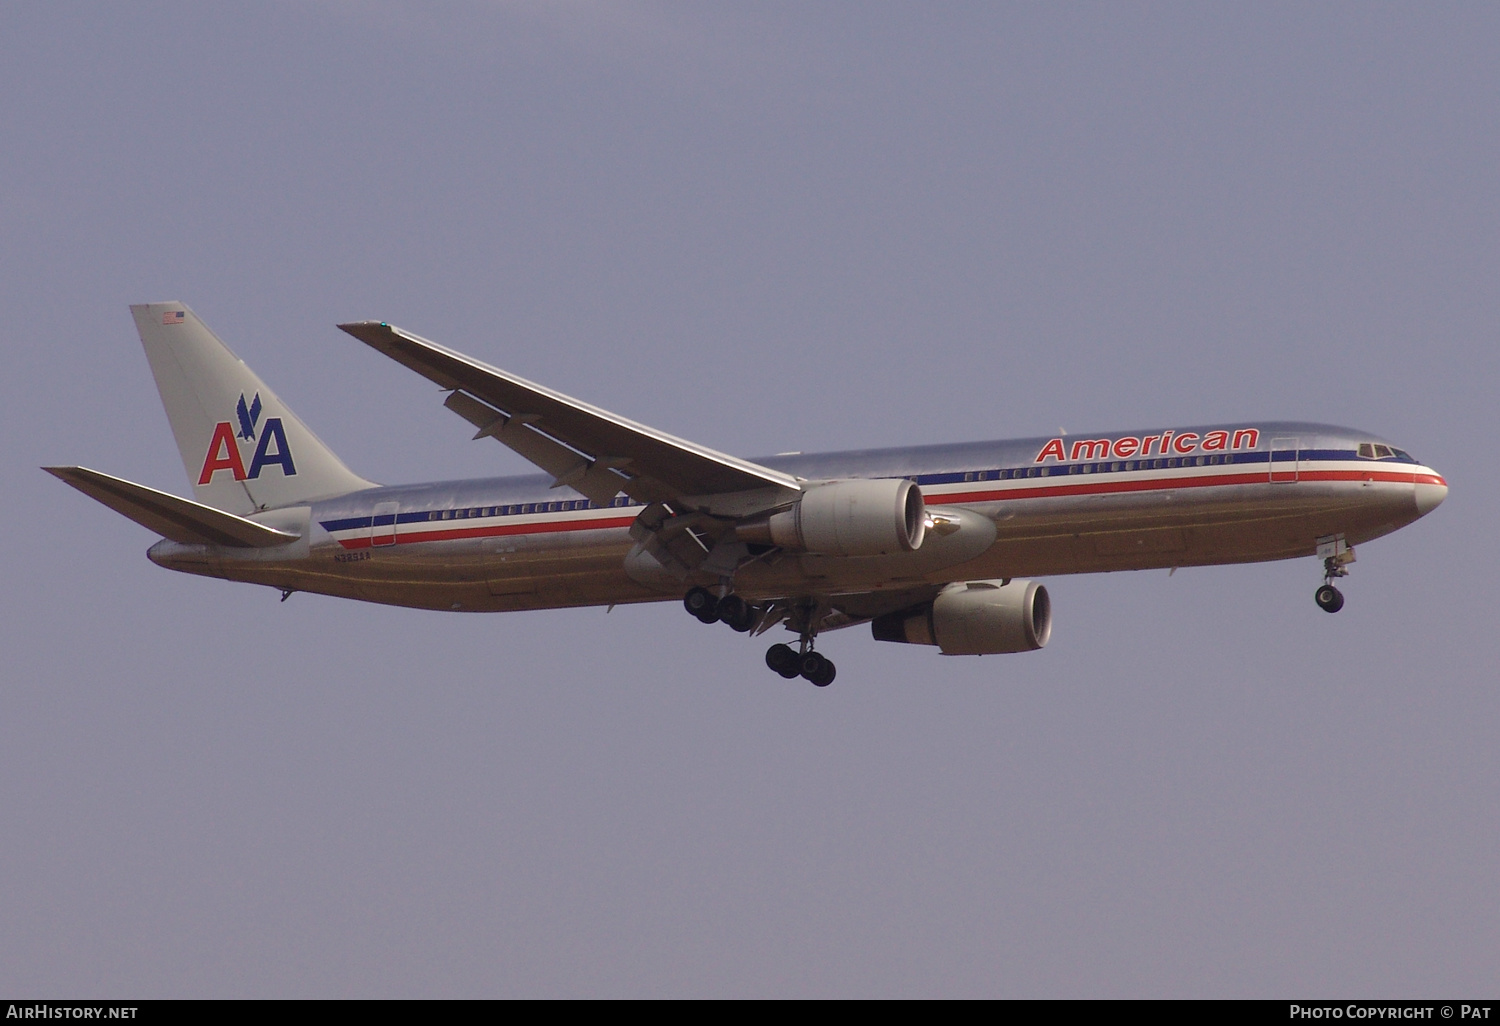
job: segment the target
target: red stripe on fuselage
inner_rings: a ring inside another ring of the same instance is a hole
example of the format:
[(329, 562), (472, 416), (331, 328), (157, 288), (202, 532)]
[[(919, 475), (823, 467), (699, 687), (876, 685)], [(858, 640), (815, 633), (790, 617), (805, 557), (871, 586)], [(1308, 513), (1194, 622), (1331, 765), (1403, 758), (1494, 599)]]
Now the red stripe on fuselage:
[[(1129, 481), (1092, 481), (1084, 483), (1030, 487), (1012, 487), (1004, 489), (956, 493), (923, 493), (933, 505), (1014, 499), (1122, 493), (1197, 487), (1205, 487), (1269, 483), (1267, 470), (1252, 473), (1216, 474), (1206, 473), (1189, 477), (1157, 478)], [(1298, 472), (1297, 479), (1308, 481), (1376, 481), (1411, 484), (1414, 476), (1411, 472), (1403, 473), (1372, 471), (1305, 471)]]
[[(1024, 486), (955, 493), (930, 493), (925, 495), (933, 505), (941, 505), (1018, 499), (1124, 493), (1191, 488), (1269, 483), (1267, 469), (1251, 473), (1217, 474), (1211, 473), (1127, 481), (1091, 481), (1062, 485)], [(575, 520), (439, 530), (398, 532), (395, 537), (396, 544), (629, 527), (636, 516), (584, 520)], [(1413, 473), (1365, 470), (1298, 470), (1297, 481), (1373, 481), (1404, 484), (1419, 483), (1447, 485), (1442, 476)], [(346, 549), (370, 548), (373, 542), (366, 533), (360, 537), (340, 539), (339, 544)]]
[[(635, 516), (554, 522), (535, 522), (518, 525), (493, 525), (484, 527), (396, 532), (395, 544), (454, 540), (524, 534), (540, 534), (573, 531), (628, 527), (635, 521)], [(340, 539), (339, 544), (346, 549), (368, 548), (372, 546), (372, 538), (366, 534), (360, 537)], [(384, 542), (380, 547), (387, 547), (391, 542)]]

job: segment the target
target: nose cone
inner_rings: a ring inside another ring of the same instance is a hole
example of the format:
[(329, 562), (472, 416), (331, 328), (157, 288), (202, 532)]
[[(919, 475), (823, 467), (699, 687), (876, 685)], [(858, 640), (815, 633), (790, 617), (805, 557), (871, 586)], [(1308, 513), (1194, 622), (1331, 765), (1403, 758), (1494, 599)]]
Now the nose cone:
[(1448, 487), (1444, 478), (1432, 471), (1417, 473), (1414, 498), (1418, 516), (1424, 516), (1444, 501), (1448, 493)]

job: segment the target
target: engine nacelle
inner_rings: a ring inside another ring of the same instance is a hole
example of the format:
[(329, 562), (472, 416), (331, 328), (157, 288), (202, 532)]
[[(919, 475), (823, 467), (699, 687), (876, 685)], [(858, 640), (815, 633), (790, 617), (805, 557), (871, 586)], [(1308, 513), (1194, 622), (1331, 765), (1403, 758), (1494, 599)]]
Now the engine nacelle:
[(1046, 646), (1051, 630), (1051, 604), (1046, 588), (1038, 582), (1021, 580), (983, 580), (949, 585), (931, 603), (876, 618), (872, 623), (872, 634), (876, 640), (938, 646), (944, 655), (998, 654), (1036, 650)]
[(794, 506), (784, 511), (736, 526), (736, 535), (743, 541), (774, 545), (790, 550), (830, 556), (873, 556), (915, 551), (921, 546), (925, 533), (926, 518), (924, 498), (915, 483), (906, 479), (861, 480), (854, 479), (812, 486)]

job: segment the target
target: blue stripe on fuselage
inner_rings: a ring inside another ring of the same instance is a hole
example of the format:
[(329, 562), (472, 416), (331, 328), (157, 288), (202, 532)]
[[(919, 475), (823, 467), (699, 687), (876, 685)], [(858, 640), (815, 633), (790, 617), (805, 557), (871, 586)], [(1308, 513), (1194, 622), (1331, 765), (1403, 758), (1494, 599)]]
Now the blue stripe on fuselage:
[[(1150, 457), (1142, 459), (1069, 462), (921, 474), (911, 477), (920, 486), (927, 486), (1020, 480), (1073, 475), (1196, 469), (1201, 458), (1206, 466), (1266, 464), (1273, 455), (1268, 451), (1243, 451), (1237, 452)], [(506, 503), (478, 506), (468, 505), (398, 513), (395, 518), (395, 525), (434, 523), (457, 527), (462, 520), (541, 515), (642, 507), (642, 503), (631, 499), (623, 505), (602, 505), (586, 500), (563, 500), (555, 503), (568, 508), (553, 510), (539, 510), (535, 507), (553, 504), (548, 502)], [(1401, 464), (1416, 466), (1417, 461), (1391, 457), (1374, 460), (1358, 457), (1355, 449), (1305, 449), (1297, 451), (1297, 463), (1336, 461), (1358, 462), (1372, 465)], [(377, 518), (368, 514), (319, 522), (331, 533), (373, 528)], [(389, 513), (378, 518), (382, 525), (390, 525)], [(472, 510), (473, 516), (452, 516)]]

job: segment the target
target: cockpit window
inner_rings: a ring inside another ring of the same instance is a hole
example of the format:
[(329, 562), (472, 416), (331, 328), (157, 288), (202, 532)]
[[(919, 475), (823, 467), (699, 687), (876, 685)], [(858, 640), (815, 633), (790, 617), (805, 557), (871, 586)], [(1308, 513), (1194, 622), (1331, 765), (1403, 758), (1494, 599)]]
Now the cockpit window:
[(1396, 459), (1416, 463), (1415, 459), (1408, 453), (1403, 450), (1385, 444), (1371, 443), (1359, 443), (1357, 451), (1359, 457), (1369, 459)]

